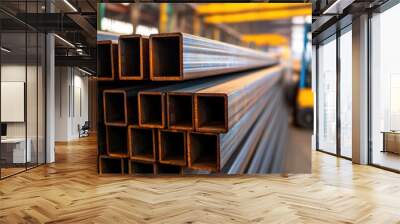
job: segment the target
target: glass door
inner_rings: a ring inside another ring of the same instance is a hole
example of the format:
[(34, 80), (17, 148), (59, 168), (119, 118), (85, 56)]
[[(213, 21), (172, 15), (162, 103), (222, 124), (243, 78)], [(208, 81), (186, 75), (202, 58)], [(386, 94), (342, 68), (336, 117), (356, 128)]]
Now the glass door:
[[(0, 11), (0, 19), (11, 21), (7, 23), (0, 23), (0, 96), (0, 121), (1, 125), (0, 164), (0, 178), (4, 178), (37, 166), (41, 164), (45, 163), (45, 60), (46, 56), (45, 51), (45, 35), (27, 24), (16, 19), (10, 14), (6, 14)], [(0, 8), (22, 16), (28, 13), (38, 13), (43, 12), (44, 1), (38, 1), (30, 2), (29, 1), (0, 1)]]
[(341, 31), (341, 35), (339, 39), (340, 45), (340, 89), (339, 93), (340, 99), (340, 139), (340, 156), (348, 158), (352, 158), (352, 34), (351, 25)]
[(318, 82), (317, 86), (318, 90), (318, 121), (317, 146), (318, 150), (324, 151), (329, 153), (336, 154), (337, 147), (336, 144), (336, 96), (336, 79), (337, 75), (336, 70), (336, 36), (334, 35), (324, 43), (320, 45), (318, 49)]

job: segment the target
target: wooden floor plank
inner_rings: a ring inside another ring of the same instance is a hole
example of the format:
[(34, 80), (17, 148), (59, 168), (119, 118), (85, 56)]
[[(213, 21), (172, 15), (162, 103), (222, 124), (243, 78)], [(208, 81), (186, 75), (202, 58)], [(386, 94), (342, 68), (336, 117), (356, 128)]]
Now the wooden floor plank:
[(400, 223), (400, 175), (368, 166), (355, 165), (348, 161), (318, 152), (312, 152), (312, 174), (301, 174), (291, 175), (287, 178), (278, 175), (231, 177), (162, 177), (158, 178), (117, 176), (99, 176), (96, 172), (96, 139), (91, 137), (66, 144), (57, 144), (56, 153), (56, 163), (40, 167), (0, 181), (0, 223), (173, 223)]

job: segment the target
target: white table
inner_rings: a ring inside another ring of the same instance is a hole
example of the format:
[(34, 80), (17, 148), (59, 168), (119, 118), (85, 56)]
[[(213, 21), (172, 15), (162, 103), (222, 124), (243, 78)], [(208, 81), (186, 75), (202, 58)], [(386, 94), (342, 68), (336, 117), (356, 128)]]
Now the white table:
[[(15, 163), (20, 163), (31, 162), (31, 156), (32, 158), (31, 149), (32, 142), (30, 138), (27, 138), (25, 143), (25, 138), (4, 138), (6, 139), (1, 139), (2, 150), (4, 146), (5, 147), (14, 147), (12, 148), (13, 154), (13, 158), (12, 162)], [(25, 148), (26, 142), (28, 143), (25, 152)]]

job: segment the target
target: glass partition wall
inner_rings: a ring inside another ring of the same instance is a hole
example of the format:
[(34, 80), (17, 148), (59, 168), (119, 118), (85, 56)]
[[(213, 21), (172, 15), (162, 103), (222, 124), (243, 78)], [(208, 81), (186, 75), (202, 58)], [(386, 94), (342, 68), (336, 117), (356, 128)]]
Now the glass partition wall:
[(347, 158), (352, 158), (352, 38), (351, 25), (341, 31), (340, 42), (339, 56), (340, 72), (340, 85), (339, 89), (340, 105), (339, 109), (340, 113), (339, 117), (340, 125), (340, 155)]
[(27, 13), (36, 13), (43, 9), (43, 3), (39, 1), (30, 2), (26, 1), (2, 1), (0, 4), (0, 45), (1, 49), (0, 64), (0, 103), (1, 142), (0, 147), (0, 179), (4, 178), (37, 166), (45, 162), (45, 40), (45, 35), (17, 19)]
[(370, 139), (372, 143), (370, 151), (370, 162), (374, 165), (400, 172), (400, 76), (400, 65), (398, 55), (400, 51), (400, 46), (398, 41), (400, 40), (400, 32), (396, 28), (400, 19), (400, 4), (398, 4), (382, 12), (373, 15), (371, 19), (371, 53), (370, 51), (371, 59), (370, 96)]
[(318, 91), (319, 89), (318, 98), (318, 140), (318, 149), (329, 153), (336, 154), (336, 106), (336, 76), (337, 78), (336, 69), (336, 36), (333, 36), (319, 46), (318, 51)]
[(317, 128), (316, 132), (317, 136), (317, 150), (349, 159), (352, 157), (352, 90), (352, 33), (351, 24), (333, 35), (319, 43), (317, 49)]

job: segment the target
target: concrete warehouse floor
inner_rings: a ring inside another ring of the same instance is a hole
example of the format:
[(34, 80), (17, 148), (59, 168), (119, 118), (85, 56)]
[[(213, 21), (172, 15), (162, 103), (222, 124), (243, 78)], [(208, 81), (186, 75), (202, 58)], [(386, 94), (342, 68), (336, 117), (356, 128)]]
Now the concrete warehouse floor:
[[(44, 222), (71, 223), (83, 222), (98, 223), (134, 222), (147, 223), (190, 223), (194, 222), (213, 223), (247, 223), (252, 222), (269, 223), (273, 222), (286, 223), (328, 223), (347, 222), (396, 223), (400, 218), (400, 201), (392, 198), (400, 198), (400, 180), (396, 174), (369, 166), (354, 165), (349, 161), (318, 152), (312, 151), (312, 174), (293, 174), (286, 178), (278, 175), (231, 177), (195, 177), (181, 178), (169, 177), (159, 178), (116, 176), (98, 176), (96, 169), (96, 138), (90, 137), (78, 141), (57, 145), (57, 162), (37, 168), (7, 179), (0, 181), (0, 223)], [(309, 132), (292, 128), (290, 132), (291, 139), (290, 144), (298, 146), (292, 150), (309, 149)], [(297, 142), (302, 139), (302, 144)]]

